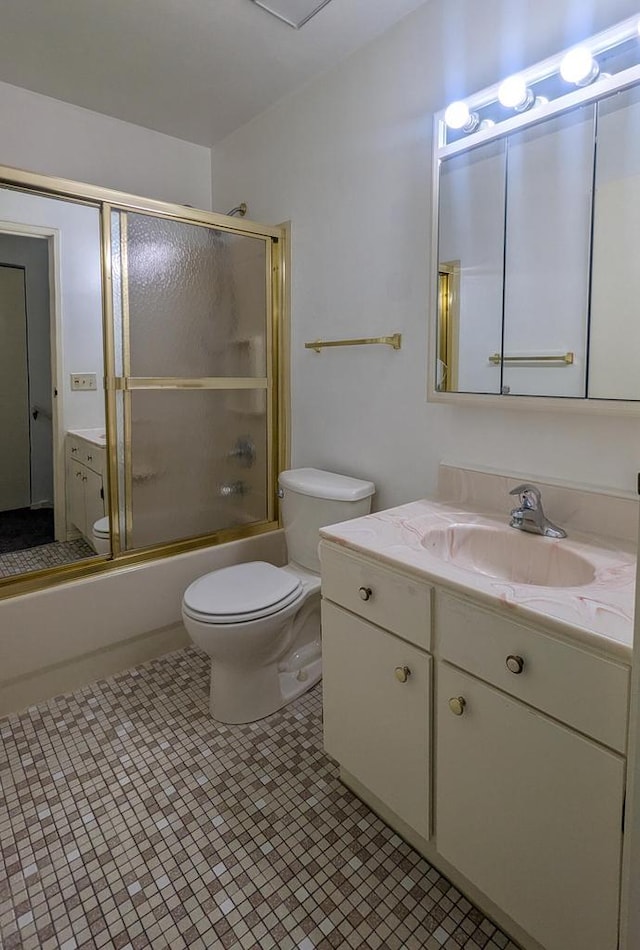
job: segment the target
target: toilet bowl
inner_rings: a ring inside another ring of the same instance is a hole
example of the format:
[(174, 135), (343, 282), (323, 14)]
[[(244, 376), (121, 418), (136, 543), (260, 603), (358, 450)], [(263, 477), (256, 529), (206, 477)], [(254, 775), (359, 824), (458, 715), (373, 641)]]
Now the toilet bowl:
[(320, 526), (368, 513), (374, 489), (373, 483), (312, 469), (301, 469), (282, 473), (279, 479), (282, 517), (290, 560), (284, 568), (264, 562), (251, 562), (223, 568), (196, 579), (185, 591), (182, 604), (183, 623), (193, 643), (211, 657), (210, 709), (214, 718), (224, 723), (244, 723), (264, 718), (310, 689), (322, 676), (320, 622), (320, 566), (317, 554)]
[(92, 527), (91, 544), (98, 555), (107, 555), (111, 553), (111, 546), (109, 517), (107, 516), (97, 520)]
[(217, 570), (198, 579), (185, 591), (182, 610), (183, 622), (193, 642), (211, 657), (210, 709), (214, 718), (227, 723), (249, 722), (265, 717), (303, 693), (321, 678), (320, 612), (320, 578), (292, 564), (279, 568), (265, 562), (251, 562)]

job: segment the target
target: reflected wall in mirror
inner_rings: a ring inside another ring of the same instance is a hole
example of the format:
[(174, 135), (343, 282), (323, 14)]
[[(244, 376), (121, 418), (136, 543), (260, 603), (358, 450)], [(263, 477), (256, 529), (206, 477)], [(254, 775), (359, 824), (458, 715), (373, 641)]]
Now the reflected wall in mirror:
[[(95, 456), (104, 451), (105, 420), (99, 208), (4, 188), (0, 190), (0, 493), (0, 579), (62, 565), (97, 556), (91, 525), (104, 515), (106, 467), (100, 471), (100, 484), (92, 494), (87, 487), (91, 476), (97, 477), (91, 449), (83, 453), (81, 469), (70, 464), (81, 458), (79, 441), (72, 456), (69, 433), (78, 432), (92, 438), (101, 435), (101, 449), (97, 445)], [(71, 380), (78, 372), (95, 378), (95, 389), (74, 389)], [(87, 523), (86, 495), (89, 499), (91, 527)]]
[[(640, 42), (636, 21), (611, 36), (623, 37), (621, 48), (604, 49), (606, 43), (595, 38), (592, 48), (603, 49), (603, 63), (619, 67), (617, 75), (597, 77), (583, 88), (561, 89), (559, 56), (522, 74), (534, 90), (519, 111), (502, 106), (499, 86), (476, 94), (465, 103), (466, 126), (450, 130), (445, 111), (436, 118), (436, 169), (437, 301), (433, 376), (435, 392), (587, 398), (606, 400), (640, 400), (640, 378), (634, 357), (640, 347), (640, 323), (636, 314), (640, 280), (636, 261), (640, 246)], [(556, 96), (551, 102), (536, 95), (539, 90)]]

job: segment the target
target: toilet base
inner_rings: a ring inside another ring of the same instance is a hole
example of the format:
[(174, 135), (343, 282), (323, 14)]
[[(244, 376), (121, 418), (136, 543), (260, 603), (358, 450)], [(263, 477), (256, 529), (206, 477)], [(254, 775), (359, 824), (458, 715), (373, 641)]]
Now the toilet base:
[(318, 683), (322, 676), (322, 661), (319, 655), (296, 671), (278, 671), (277, 666), (264, 668), (251, 673), (245, 669), (237, 670), (226, 668), (218, 663), (212, 664), (209, 706), (213, 719), (226, 724), (244, 724), (265, 718), (305, 693)]

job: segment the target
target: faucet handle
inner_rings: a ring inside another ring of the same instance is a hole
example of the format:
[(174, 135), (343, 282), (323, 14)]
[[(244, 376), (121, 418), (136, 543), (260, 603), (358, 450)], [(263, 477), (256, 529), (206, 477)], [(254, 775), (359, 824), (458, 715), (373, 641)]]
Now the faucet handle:
[(528, 483), (523, 483), (510, 491), (509, 495), (519, 495), (520, 497), (522, 506), (532, 509), (536, 509), (541, 508), (541, 491), (535, 486)]

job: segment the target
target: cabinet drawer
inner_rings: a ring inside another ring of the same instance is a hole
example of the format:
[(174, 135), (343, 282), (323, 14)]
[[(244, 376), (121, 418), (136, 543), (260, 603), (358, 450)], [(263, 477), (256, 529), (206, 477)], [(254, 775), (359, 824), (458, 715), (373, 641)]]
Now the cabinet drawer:
[(320, 556), (322, 564), (322, 593), (324, 598), (333, 601), (364, 618), (427, 650), (431, 649), (431, 606), (432, 588), (427, 584), (331, 546), (325, 542), (320, 543)]
[[(623, 664), (604, 658), (483, 609), (475, 607), (447, 594), (438, 592), (436, 607), (436, 627), (440, 654), (443, 658), (618, 751), (625, 752), (629, 681), (629, 668)], [(512, 672), (507, 666), (508, 656), (516, 669), (522, 664), (522, 672)]]
[(81, 440), (73, 436), (66, 436), (66, 454), (68, 458), (74, 462), (79, 462), (83, 461), (83, 454), (82, 452), (83, 444)]

